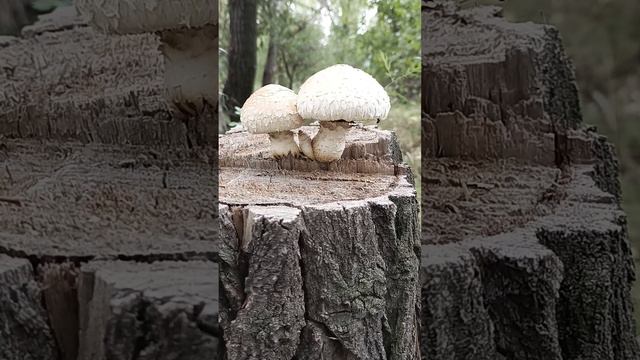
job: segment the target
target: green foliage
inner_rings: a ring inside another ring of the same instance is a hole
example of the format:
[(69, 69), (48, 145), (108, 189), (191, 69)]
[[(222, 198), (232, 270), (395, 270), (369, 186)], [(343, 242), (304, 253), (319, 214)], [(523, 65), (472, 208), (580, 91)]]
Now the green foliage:
[[(405, 103), (418, 100), (420, 92), (420, 3), (414, 0), (281, 0), (270, 1), (264, 0), (260, 2), (258, 20), (258, 68), (256, 86), (260, 85), (269, 43), (274, 40), (278, 46), (278, 83), (296, 89), (308, 76), (324, 67), (338, 63), (346, 63), (360, 68), (371, 74), (383, 84), (392, 97)], [(223, 55), (228, 43), (228, 12), (225, 0), (221, 0), (220, 23), (220, 45), (223, 50), (220, 66), (221, 84), (226, 75), (226, 61)], [(330, 23), (327, 29), (327, 19)]]

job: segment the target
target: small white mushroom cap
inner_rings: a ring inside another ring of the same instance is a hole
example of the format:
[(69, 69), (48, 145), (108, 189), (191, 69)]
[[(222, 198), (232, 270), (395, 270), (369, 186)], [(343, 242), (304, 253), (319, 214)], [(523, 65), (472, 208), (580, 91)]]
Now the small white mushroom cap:
[(81, 14), (85, 15), (93, 26), (106, 33), (125, 34), (152, 32), (181, 28), (196, 28), (211, 24), (216, 24), (218, 20), (218, 9), (217, 2), (209, 0), (144, 0), (140, 1), (106, 0), (75, 0), (75, 4)]
[(274, 84), (269, 84), (255, 91), (246, 101), (242, 107), (240, 115), (241, 122), (248, 132), (256, 134), (271, 133), (295, 129), (303, 125), (303, 119), (298, 113), (296, 107), (297, 96), (293, 91), (285, 87)]
[(301, 87), (298, 94), (297, 110), (304, 119), (310, 119), (322, 121), (331, 121), (340, 120), (361, 122), (387, 118), (390, 108), (390, 98), (384, 89), (372, 76), (361, 70), (345, 64), (339, 64), (331, 66), (316, 73), (306, 80)]

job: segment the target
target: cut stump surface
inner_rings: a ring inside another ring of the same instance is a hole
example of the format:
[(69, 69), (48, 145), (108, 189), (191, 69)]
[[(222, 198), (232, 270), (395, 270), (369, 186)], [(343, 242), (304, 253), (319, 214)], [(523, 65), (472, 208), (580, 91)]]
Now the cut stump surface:
[(555, 27), (532, 24), (512, 24), (501, 18), (499, 7), (483, 7), (459, 12), (454, 5), (423, 9), (423, 166), (423, 198), (421, 350), (423, 359), (592, 359), (596, 360), (637, 359), (640, 355), (635, 335), (630, 296), (631, 284), (635, 276), (624, 216), (621, 209), (617, 162), (612, 148), (602, 136), (582, 127), (577, 88), (573, 71)]
[[(276, 160), (270, 155), (268, 137), (238, 132), (220, 136), (220, 194), (221, 243), (220, 248), (222, 291), (221, 323), (224, 333), (226, 351), (229, 359), (418, 359), (418, 250), (419, 238), (418, 204), (409, 169), (400, 162), (399, 148), (393, 133), (368, 127), (350, 129), (343, 159), (331, 164), (323, 164), (301, 157)], [(304, 132), (313, 134), (315, 127), (303, 127)]]

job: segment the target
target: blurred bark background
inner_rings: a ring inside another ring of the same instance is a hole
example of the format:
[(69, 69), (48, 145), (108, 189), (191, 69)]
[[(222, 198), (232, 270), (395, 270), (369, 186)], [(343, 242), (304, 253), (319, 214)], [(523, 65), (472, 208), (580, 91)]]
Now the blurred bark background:
[(235, 111), (236, 106), (240, 108), (253, 91), (253, 82), (256, 74), (257, 40), (257, 26), (256, 22), (257, 14), (257, 0), (230, 0), (228, 5), (229, 13), (229, 17), (230, 37), (228, 47), (229, 67), (227, 73), (227, 78), (224, 84), (222, 102), (224, 111), (232, 119), (238, 122), (239, 118)]
[(34, 22), (37, 16), (36, 12), (30, 6), (32, 0), (0, 0), (0, 35), (17, 35), (22, 27), (31, 23)]
[[(532, 21), (556, 26), (560, 31), (567, 51), (574, 64), (579, 88), (584, 122), (595, 126), (615, 144), (620, 167), (624, 209), (628, 216), (629, 235), (634, 248), (636, 267), (640, 264), (640, 187), (637, 179), (640, 175), (640, 41), (640, 24), (637, 20), (640, 15), (640, 2), (624, 0), (590, 1), (572, 0), (544, 0), (538, 1), (512, 0), (505, 3), (505, 15), (513, 21)], [(637, 325), (640, 326), (640, 282), (636, 281), (634, 292)], [(479, 0), (478, 3), (491, 3), (491, 0)]]
[(0, 0), (0, 36), (6, 35), (13, 36), (19, 36), (22, 28), (35, 22), (39, 15), (51, 12), (58, 7), (67, 6), (71, 5), (72, 0)]

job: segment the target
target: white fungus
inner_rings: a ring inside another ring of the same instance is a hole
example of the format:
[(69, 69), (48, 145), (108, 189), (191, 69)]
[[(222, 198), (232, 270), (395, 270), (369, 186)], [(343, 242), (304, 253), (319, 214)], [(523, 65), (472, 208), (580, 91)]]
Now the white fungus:
[(303, 120), (298, 113), (296, 109), (297, 96), (293, 91), (285, 87), (274, 84), (269, 84), (255, 91), (246, 101), (241, 109), (240, 118), (243, 125), (249, 133), (260, 134), (268, 133), (271, 143), (271, 150), (274, 157), (279, 158), (290, 154), (294, 156), (299, 156), (300, 150), (294, 139), (294, 134), (291, 130), (298, 128), (303, 125)]
[[(349, 122), (361, 122), (386, 119), (390, 109), (390, 99), (383, 87), (371, 76), (362, 70), (343, 64), (338, 64), (319, 71), (306, 80), (299, 90), (297, 106), (298, 113), (305, 119), (320, 121), (320, 130), (311, 142), (312, 153), (315, 160), (323, 162), (331, 162), (340, 159), (345, 147), (345, 136), (349, 129)], [(301, 149), (308, 144), (303, 144), (307, 139), (301, 139)]]

